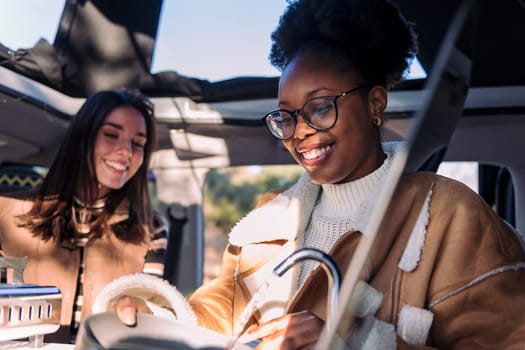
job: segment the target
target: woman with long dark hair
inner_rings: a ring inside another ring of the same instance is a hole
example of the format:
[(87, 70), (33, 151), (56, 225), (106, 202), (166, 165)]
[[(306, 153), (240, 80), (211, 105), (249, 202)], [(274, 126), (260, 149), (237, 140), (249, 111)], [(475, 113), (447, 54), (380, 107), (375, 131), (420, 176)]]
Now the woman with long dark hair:
[(32, 191), (16, 192), (0, 197), (0, 246), (3, 257), (27, 257), (27, 263), (23, 273), (24, 283), (57, 286), (62, 292), (61, 323), (63, 327), (53, 340), (70, 341), (80, 321), (91, 313), (91, 304), (96, 293), (107, 283), (120, 276), (145, 271), (162, 277), (166, 232), (153, 223), (162, 223), (162, 219), (154, 214), (148, 189), (148, 167), (151, 155), (156, 145), (156, 130), (152, 103), (145, 97), (138, 93), (125, 90), (98, 92), (88, 97), (70, 124), (60, 147), (42, 183)]

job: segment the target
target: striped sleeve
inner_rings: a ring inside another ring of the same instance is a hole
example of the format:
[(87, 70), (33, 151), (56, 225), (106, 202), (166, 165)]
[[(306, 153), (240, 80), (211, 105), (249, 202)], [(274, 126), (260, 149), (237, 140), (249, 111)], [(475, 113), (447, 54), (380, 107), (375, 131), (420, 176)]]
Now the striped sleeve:
[(168, 230), (168, 224), (164, 217), (160, 213), (156, 212), (154, 214), (153, 226), (154, 228), (147, 253), (145, 259), (145, 263), (143, 271), (144, 273), (160, 277), (163, 277), (164, 268), (164, 264), (167, 246)]

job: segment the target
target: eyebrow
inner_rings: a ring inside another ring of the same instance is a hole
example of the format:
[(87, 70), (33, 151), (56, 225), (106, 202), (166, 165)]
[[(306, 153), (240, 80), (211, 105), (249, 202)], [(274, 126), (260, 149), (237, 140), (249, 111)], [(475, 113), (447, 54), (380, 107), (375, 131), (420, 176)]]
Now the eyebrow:
[[(122, 125), (110, 122), (104, 122), (103, 125), (108, 125), (120, 130), (123, 130), (123, 126)], [(146, 138), (148, 136), (145, 133), (141, 132), (137, 132), (137, 134), (138, 136)]]
[[(327, 94), (332, 93), (334, 93), (339, 90), (336, 90), (332, 88), (322, 86), (313, 90), (307, 92), (306, 94), (306, 98), (304, 102), (316, 97), (313, 96), (322, 92)], [(284, 100), (280, 101), (278, 101), (278, 104), (288, 104), (288, 101)], [(322, 96), (316, 96), (318, 97), (322, 97), (327, 95), (320, 95)]]

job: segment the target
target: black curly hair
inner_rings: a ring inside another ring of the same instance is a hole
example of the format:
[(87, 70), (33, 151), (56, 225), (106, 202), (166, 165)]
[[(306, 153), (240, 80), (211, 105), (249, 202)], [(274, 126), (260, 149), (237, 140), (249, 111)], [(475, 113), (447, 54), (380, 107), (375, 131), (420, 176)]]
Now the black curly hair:
[(288, 0), (288, 6), (280, 19), (277, 27), (271, 36), (272, 44), (269, 58), (272, 65), (282, 71), (294, 57), (301, 53), (316, 52), (329, 53), (341, 59), (341, 63), (345, 69), (357, 69), (368, 83), (382, 85), (389, 88), (401, 81), (417, 51), (416, 36), (412, 24), (407, 21), (400, 12), (397, 6), (390, 1), (385, 0)]

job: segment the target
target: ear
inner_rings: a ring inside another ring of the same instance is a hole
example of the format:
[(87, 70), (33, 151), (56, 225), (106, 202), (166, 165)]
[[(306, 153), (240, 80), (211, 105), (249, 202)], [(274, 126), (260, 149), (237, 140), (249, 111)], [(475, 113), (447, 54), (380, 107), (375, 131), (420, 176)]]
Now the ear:
[(379, 85), (375, 85), (369, 92), (368, 96), (368, 100), (369, 116), (373, 119), (381, 118), (384, 111), (387, 105), (388, 95), (387, 91), (385, 87)]

